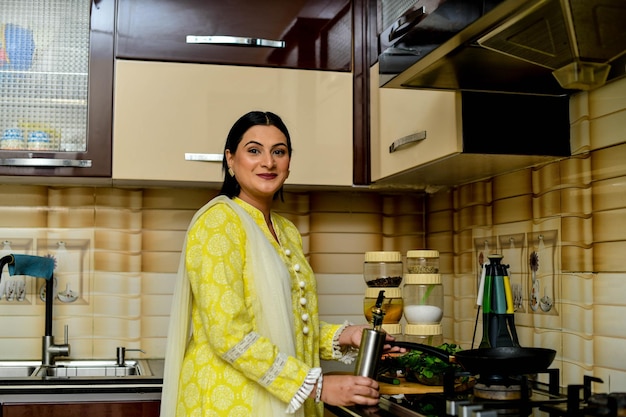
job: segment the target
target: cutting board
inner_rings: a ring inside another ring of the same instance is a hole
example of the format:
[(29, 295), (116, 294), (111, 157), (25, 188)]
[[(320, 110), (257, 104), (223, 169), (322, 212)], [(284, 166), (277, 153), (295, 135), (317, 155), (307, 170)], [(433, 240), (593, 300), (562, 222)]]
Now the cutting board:
[(424, 385), (419, 383), (413, 382), (408, 382), (403, 378), (398, 378), (400, 382), (400, 385), (391, 384), (379, 381), (380, 394), (392, 395), (399, 394), (414, 394), (437, 393), (443, 393), (443, 386), (434, 386)]

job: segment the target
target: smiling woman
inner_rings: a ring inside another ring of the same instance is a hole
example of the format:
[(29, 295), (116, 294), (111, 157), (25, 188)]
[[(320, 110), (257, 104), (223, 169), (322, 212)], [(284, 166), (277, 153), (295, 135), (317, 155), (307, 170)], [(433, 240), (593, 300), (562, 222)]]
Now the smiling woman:
[(302, 238), (294, 224), (272, 210), (273, 200), (282, 197), (282, 187), (289, 174), (292, 147), (289, 132), (279, 116), (269, 112), (254, 111), (243, 115), (231, 128), (225, 144), (223, 166), (225, 177), (221, 193), (197, 212), (187, 233), (174, 296), (166, 358), (161, 416), (213, 415), (218, 416), (252, 415), (275, 416), (293, 415), (310, 417), (323, 415), (322, 401), (334, 405), (377, 405), (379, 395), (377, 382), (369, 377), (350, 375), (321, 375), (320, 359), (353, 362), (364, 326), (325, 323), (319, 321), (316, 279), (302, 248)]

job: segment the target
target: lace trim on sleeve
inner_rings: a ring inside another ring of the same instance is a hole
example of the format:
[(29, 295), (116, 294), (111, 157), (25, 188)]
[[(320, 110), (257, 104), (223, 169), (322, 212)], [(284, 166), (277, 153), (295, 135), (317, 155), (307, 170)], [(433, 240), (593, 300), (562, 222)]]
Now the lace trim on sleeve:
[(332, 343), (333, 345), (333, 358), (344, 364), (350, 364), (354, 362), (358, 356), (358, 349), (350, 346), (341, 346), (339, 343), (339, 337), (344, 330), (348, 326), (353, 324), (347, 321), (346, 320), (338, 329), (334, 334)]
[(309, 396), (314, 389), (316, 384), (320, 378), (322, 378), (322, 368), (311, 368), (304, 381), (302, 385), (291, 400), (286, 411), (289, 414), (293, 414), (301, 407), (304, 402)]

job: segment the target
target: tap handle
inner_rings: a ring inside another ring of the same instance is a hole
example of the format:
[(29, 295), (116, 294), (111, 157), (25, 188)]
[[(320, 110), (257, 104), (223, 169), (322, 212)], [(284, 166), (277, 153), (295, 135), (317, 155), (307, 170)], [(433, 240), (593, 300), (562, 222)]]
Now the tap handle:
[(64, 325), (64, 344), (67, 345), (69, 344), (69, 336), (68, 338), (69, 333), (68, 328), (68, 324)]

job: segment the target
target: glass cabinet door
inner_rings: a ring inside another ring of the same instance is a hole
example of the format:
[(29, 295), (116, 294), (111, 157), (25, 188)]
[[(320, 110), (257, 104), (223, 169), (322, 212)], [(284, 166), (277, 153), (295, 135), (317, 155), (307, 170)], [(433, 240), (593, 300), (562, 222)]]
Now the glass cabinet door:
[(1, 0), (0, 17), (0, 174), (13, 175), (111, 176), (111, 119), (113, 56), (113, 22), (114, 0), (91, 1), (85, 0)]

